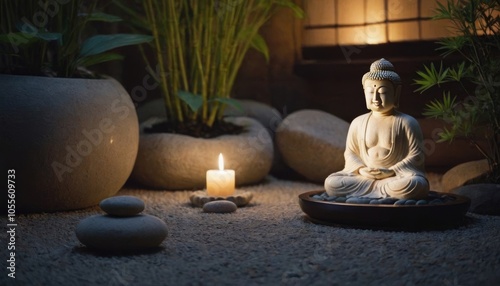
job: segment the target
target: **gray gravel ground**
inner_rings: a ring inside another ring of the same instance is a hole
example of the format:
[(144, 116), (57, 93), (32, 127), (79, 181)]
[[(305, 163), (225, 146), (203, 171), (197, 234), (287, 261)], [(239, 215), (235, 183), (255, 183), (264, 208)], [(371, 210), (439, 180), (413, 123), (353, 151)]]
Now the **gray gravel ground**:
[[(125, 188), (118, 194), (138, 196), (146, 202), (145, 213), (157, 216), (166, 221), (170, 233), (159, 249), (146, 253), (123, 255), (111, 255), (92, 252), (79, 243), (73, 230), (82, 218), (102, 212), (96, 207), (72, 212), (17, 215), (16, 260), (16, 280), (7, 277), (7, 269), (3, 267), (0, 285), (239, 285), (500, 285), (500, 217), (468, 214), (468, 224), (455, 229), (438, 231), (404, 232), (356, 229), (317, 225), (306, 220), (298, 204), (298, 195), (303, 192), (322, 189), (320, 185), (301, 182), (283, 181), (269, 177), (264, 183), (243, 188), (255, 193), (251, 205), (229, 214), (207, 214), (189, 204), (189, 191), (160, 191)], [(2, 249), (3, 265), (8, 254)], [(5, 234), (1, 244), (6, 249)]]

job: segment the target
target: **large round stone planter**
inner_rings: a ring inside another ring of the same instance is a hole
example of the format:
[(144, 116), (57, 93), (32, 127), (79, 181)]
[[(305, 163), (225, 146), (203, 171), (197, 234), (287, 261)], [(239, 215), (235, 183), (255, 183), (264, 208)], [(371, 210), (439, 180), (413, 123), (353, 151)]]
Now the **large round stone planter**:
[(121, 85), (113, 79), (77, 79), (0, 75), (0, 84), (2, 91), (0, 98), (0, 116), (2, 172), (6, 181), (8, 174), (12, 174), (12, 188), (8, 191), (15, 203), (15, 212), (46, 212), (78, 209), (96, 205), (103, 199), (117, 193), (130, 175), (137, 154), (139, 134), (137, 115), (130, 97)]
[(153, 188), (174, 190), (181, 189), (188, 190), (204, 188), (206, 183), (206, 171), (210, 169), (218, 169), (218, 154), (223, 153), (225, 168), (235, 170), (236, 185), (242, 185), (256, 183), (260, 181), (269, 173), (273, 159), (273, 142), (268, 132), (257, 120), (246, 117), (230, 117), (225, 120), (245, 127), (245, 132), (237, 135), (225, 135), (209, 139), (192, 137), (184, 135), (167, 133), (141, 133), (138, 156), (131, 177), (138, 182)]

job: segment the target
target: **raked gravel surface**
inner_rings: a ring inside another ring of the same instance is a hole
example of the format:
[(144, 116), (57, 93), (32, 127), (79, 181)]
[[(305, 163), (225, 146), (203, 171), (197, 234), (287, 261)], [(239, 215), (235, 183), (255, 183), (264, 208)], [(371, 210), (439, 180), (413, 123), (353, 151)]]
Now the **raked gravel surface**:
[(298, 204), (298, 194), (308, 191), (320, 190), (323, 186), (304, 182), (286, 181), (268, 177), (261, 184), (240, 188), (254, 193), (252, 203), (228, 214), (204, 213), (200, 207), (192, 207), (189, 202), (190, 191), (167, 191), (142, 189), (136, 186), (126, 186), (118, 195), (135, 195), (146, 203), (143, 213), (156, 216), (165, 221), (168, 227), (168, 235), (159, 248), (152, 251), (122, 255), (97, 253), (89, 250), (78, 241), (74, 229), (80, 220), (91, 215), (104, 213), (97, 207), (67, 212), (17, 215), (16, 256), (16, 279), (7, 278), (6, 261), (6, 223), (3, 223), (2, 249), (3, 263), (0, 285), (254, 285), (500, 285), (500, 217), (468, 214), (466, 224), (454, 229), (413, 232), (372, 230), (316, 225), (306, 219)]

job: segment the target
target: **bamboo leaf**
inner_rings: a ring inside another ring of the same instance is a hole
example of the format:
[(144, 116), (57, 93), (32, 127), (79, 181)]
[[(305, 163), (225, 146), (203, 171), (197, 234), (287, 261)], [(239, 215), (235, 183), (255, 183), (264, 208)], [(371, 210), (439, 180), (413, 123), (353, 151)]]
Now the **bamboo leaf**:
[(180, 90), (177, 94), (180, 99), (188, 105), (190, 109), (194, 112), (198, 111), (199, 109), (203, 104), (203, 99), (201, 95), (197, 95), (189, 92), (187, 91)]
[(439, 86), (443, 83), (448, 82), (447, 77), (449, 71), (449, 67), (443, 70), (442, 62), (438, 71), (435, 67), (433, 62), (429, 67), (425, 65), (424, 66), (425, 71), (417, 71), (417, 75), (421, 77), (414, 80), (414, 84), (421, 86), (414, 91), (419, 91), (422, 93), (435, 85)]
[(305, 16), (305, 12), (296, 4), (292, 1), (286, 0), (277, 0), (276, 3), (277, 4), (291, 9), (296, 17), (300, 19), (303, 19)]
[(451, 15), (450, 10), (451, 12), (450, 6), (446, 7), (441, 3), (438, 1), (436, 1), (437, 7), (434, 11), (434, 16), (431, 18), (435, 20), (442, 19), (451, 19), (452, 16)]
[(468, 38), (466, 37), (461, 36), (457, 36), (455, 37), (451, 37), (445, 38), (440, 41), (436, 42), (441, 46), (435, 49), (438, 51), (442, 51), (441, 56), (445, 57), (455, 52), (459, 51), (464, 47), (468, 40)]
[(105, 52), (115, 48), (131, 45), (140, 44), (145, 43), (150, 41), (154, 38), (148, 35), (132, 34), (113, 34), (111, 35), (97, 35), (89, 38), (83, 42), (80, 52), (80, 57), (83, 57), (97, 54)]
[(269, 50), (265, 40), (260, 34), (255, 34), (253, 38), (252, 39), (251, 44), (250, 42), (252, 48), (253, 48), (262, 54), (265, 58), (268, 63), (269, 61)]
[(443, 98), (440, 100), (436, 99), (432, 101), (427, 104), (425, 110), (422, 115), (436, 118), (442, 118), (447, 119), (444, 117), (450, 117), (450, 113), (454, 113), (453, 112), (456, 106), (456, 97), (451, 98), (450, 92), (443, 94)]
[(466, 74), (465, 66), (465, 62), (461, 62), (456, 68), (453, 68), (449, 69), (449, 78), (453, 79), (455, 81), (459, 82)]
[(445, 126), (444, 129), (442, 132), (438, 133), (439, 137), (440, 137), (437, 141), (438, 143), (447, 142), (452, 142), (455, 137), (455, 132), (451, 130), (448, 130)]

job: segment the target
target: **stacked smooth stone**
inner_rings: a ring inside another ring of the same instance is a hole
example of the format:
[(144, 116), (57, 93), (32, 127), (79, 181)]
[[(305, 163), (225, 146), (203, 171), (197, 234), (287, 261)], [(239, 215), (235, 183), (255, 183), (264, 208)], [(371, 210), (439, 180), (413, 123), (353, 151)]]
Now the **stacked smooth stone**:
[(167, 227), (164, 221), (157, 217), (145, 214), (139, 214), (144, 210), (145, 206), (144, 202), (138, 198), (133, 196), (115, 196), (101, 201), (99, 206), (107, 215), (94, 215), (84, 219), (76, 226), (76, 235), (80, 242), (90, 248), (103, 251), (132, 251), (148, 249), (158, 247), (167, 236)]

